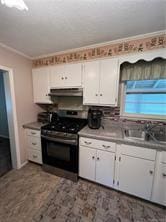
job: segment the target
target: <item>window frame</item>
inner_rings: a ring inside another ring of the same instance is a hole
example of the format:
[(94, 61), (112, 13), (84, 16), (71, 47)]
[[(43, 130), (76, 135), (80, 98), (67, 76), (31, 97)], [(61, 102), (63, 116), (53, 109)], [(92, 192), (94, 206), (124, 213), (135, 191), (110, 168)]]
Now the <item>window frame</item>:
[(121, 85), (121, 90), (120, 97), (121, 95), (120, 102), (120, 117), (123, 118), (130, 119), (134, 119), (134, 120), (139, 118), (141, 120), (148, 120), (146, 119), (150, 120), (163, 121), (163, 120), (166, 121), (166, 115), (154, 115), (144, 114), (128, 113), (125, 112), (125, 106), (126, 94), (126, 90), (127, 86), (126, 82), (122, 82)]

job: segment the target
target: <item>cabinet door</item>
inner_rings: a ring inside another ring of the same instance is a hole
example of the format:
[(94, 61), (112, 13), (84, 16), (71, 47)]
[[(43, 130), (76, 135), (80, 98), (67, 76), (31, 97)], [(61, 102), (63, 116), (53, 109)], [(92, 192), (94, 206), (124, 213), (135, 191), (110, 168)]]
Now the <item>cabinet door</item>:
[(33, 82), (33, 86), (34, 102), (37, 103), (52, 103), (49, 96), (48, 95), (50, 89), (49, 82), (49, 69), (44, 67), (44, 68), (33, 69), (32, 72)]
[(95, 181), (95, 163), (96, 155), (96, 151), (95, 149), (87, 148), (89, 147), (80, 146), (79, 151), (79, 176), (90, 180)]
[(145, 199), (150, 200), (151, 196), (153, 179), (154, 169), (154, 165), (155, 165), (154, 161), (152, 161), (135, 157), (123, 155), (121, 156), (121, 160), (119, 163), (119, 190), (126, 192)]
[(50, 87), (53, 88), (61, 88), (65, 86), (65, 65), (59, 65), (55, 66), (51, 66), (50, 69)]
[(161, 163), (159, 164), (158, 164), (155, 175), (154, 186), (152, 197), (152, 201), (153, 201), (166, 206), (166, 164)]
[(66, 65), (65, 74), (65, 87), (81, 87), (82, 85), (82, 64), (80, 63), (76, 64), (70, 64)]
[(99, 104), (99, 61), (92, 61), (94, 62), (89, 62), (85, 63), (84, 68), (83, 84), (84, 86), (83, 100), (83, 104), (95, 105)]
[(96, 182), (97, 182), (110, 187), (113, 187), (114, 172), (115, 158), (115, 153), (108, 152), (99, 150), (97, 150), (96, 167)]
[(119, 76), (118, 63), (118, 59), (104, 59), (106, 60), (101, 60), (100, 65), (100, 98), (100, 104), (103, 105), (107, 105), (116, 106), (117, 104), (118, 92)]

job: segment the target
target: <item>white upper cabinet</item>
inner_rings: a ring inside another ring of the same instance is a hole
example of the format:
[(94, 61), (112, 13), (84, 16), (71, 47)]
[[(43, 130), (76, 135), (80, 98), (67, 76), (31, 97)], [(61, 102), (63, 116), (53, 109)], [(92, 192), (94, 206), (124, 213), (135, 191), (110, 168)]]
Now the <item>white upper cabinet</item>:
[(84, 84), (83, 99), (83, 103), (86, 104), (98, 104), (99, 102), (99, 63), (98, 61), (95, 61), (91, 62), (87, 62), (84, 67), (83, 86)]
[(82, 65), (81, 63), (77, 63), (77, 64), (58, 65), (50, 67), (50, 87), (53, 88), (72, 88), (81, 87), (82, 85)]
[(119, 81), (118, 64), (118, 60), (116, 59), (106, 59), (100, 61), (100, 95), (99, 97), (100, 101), (99, 103), (103, 105), (113, 105), (113, 106), (117, 104), (118, 90)]
[(48, 104), (52, 103), (49, 96), (48, 95), (50, 89), (49, 82), (49, 68), (47, 67), (34, 69), (32, 70), (33, 84), (33, 88), (34, 102), (37, 103), (44, 103)]
[(118, 59), (104, 59), (106, 60), (101, 60), (90, 62), (85, 63), (84, 68), (84, 90), (83, 103), (86, 105), (91, 105), (112, 106), (116, 106), (117, 104), (118, 92), (119, 70), (119, 66)]

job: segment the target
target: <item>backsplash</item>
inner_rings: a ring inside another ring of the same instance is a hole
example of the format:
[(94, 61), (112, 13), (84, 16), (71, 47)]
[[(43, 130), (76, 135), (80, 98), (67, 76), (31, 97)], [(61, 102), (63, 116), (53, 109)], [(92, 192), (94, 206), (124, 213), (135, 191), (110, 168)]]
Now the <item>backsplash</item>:
[(74, 62), (83, 61), (100, 58), (107, 57), (117, 56), (120, 55), (132, 53), (141, 52), (155, 49), (164, 48), (166, 47), (166, 36), (165, 34), (161, 34), (161, 35), (144, 38), (140, 39), (121, 42), (117, 43), (113, 43), (108, 45), (99, 47), (76, 51), (68, 53), (57, 55), (55, 55), (43, 58), (37, 59), (33, 61), (33, 67), (35, 68), (45, 66), (60, 64)]

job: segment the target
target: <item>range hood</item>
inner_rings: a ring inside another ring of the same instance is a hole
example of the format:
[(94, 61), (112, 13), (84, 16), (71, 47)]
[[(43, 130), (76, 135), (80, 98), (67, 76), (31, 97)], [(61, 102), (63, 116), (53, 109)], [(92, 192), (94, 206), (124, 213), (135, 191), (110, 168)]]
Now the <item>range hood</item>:
[(50, 96), (66, 96), (64, 97), (68, 96), (67, 97), (71, 96), (75, 96), (82, 97), (83, 95), (83, 89), (81, 88), (62, 88), (58, 89), (50, 89), (49, 97)]

